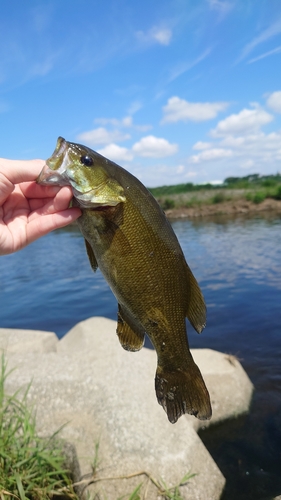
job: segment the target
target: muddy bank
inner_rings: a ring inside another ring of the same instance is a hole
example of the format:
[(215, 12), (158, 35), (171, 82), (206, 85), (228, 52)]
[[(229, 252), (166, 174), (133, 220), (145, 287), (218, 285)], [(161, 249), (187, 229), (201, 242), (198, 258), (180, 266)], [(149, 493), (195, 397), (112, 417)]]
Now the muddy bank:
[(191, 207), (185, 207), (166, 210), (165, 212), (168, 218), (172, 219), (181, 218), (185, 218), (204, 217), (218, 215), (230, 215), (266, 212), (270, 212), (270, 211), (281, 214), (281, 200), (275, 200), (269, 198), (258, 204), (244, 200), (235, 200), (227, 201), (215, 204), (207, 204)]

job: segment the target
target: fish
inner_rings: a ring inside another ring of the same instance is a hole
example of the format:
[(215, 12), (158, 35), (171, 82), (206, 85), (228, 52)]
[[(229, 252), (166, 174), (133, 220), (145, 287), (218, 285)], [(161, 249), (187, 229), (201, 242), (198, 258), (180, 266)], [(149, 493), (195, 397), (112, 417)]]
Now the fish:
[(40, 185), (71, 185), (73, 193), (72, 204), (81, 208), (82, 214), (76, 221), (85, 240), (86, 249), (93, 272), (99, 268), (103, 274), (118, 302), (117, 323), (117, 334), (122, 347), (129, 351), (139, 351), (144, 344), (146, 334), (157, 352), (157, 366), (155, 378), (155, 389), (158, 402), (164, 409), (170, 422), (175, 423), (183, 414), (191, 414), (202, 420), (211, 418), (212, 411), (210, 397), (201, 373), (190, 352), (187, 335), (185, 317), (200, 334), (206, 323), (206, 305), (200, 288), (186, 260), (177, 238), (164, 212), (150, 192), (137, 178), (125, 169), (96, 152), (85, 146), (67, 141), (59, 136), (54, 153), (46, 162), (37, 180)]

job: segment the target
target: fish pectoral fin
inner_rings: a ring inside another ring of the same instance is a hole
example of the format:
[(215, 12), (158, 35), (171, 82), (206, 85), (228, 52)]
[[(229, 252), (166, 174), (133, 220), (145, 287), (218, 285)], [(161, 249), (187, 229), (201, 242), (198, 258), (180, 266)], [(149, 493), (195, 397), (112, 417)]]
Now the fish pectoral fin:
[(87, 253), (90, 263), (91, 266), (94, 272), (98, 269), (98, 264), (92, 248), (88, 241), (85, 238), (85, 244)]
[(186, 263), (186, 268), (187, 278), (189, 285), (189, 292), (187, 305), (186, 316), (192, 325), (198, 333), (202, 332), (206, 325), (206, 307), (203, 295), (195, 277), (190, 269)]
[(155, 389), (158, 402), (163, 408), (167, 414), (168, 419), (172, 423), (176, 423), (179, 417), (186, 413), (193, 415), (202, 420), (211, 418), (212, 412), (209, 394), (199, 369), (192, 359), (192, 363), (189, 368), (185, 371), (178, 369), (174, 371), (167, 371), (158, 365), (155, 380)]
[(140, 350), (143, 346), (144, 342), (145, 333), (135, 326), (134, 329), (128, 324), (126, 312), (125, 312), (118, 303), (118, 312), (117, 333), (120, 342), (122, 346), (125, 350), (132, 351), (136, 351)]
[(98, 222), (98, 230), (99, 236), (105, 246), (110, 247), (114, 242), (114, 254), (122, 256), (132, 252), (132, 248), (128, 238), (125, 233), (123, 229), (123, 206), (124, 205), (120, 204), (115, 207), (106, 207), (95, 212), (95, 217), (99, 219)]

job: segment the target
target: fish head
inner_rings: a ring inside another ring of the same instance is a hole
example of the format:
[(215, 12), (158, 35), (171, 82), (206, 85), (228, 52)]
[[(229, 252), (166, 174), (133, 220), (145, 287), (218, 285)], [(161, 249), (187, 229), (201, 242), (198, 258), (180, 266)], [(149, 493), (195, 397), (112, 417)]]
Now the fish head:
[(37, 179), (37, 183), (45, 185), (71, 186), (74, 196), (82, 208), (92, 208), (102, 206), (115, 206), (120, 203), (126, 201), (124, 194), (124, 189), (110, 174), (107, 168), (107, 164), (111, 162), (88, 147), (73, 143), (68, 142), (59, 136), (55, 150), (51, 157), (46, 162), (46, 163)]

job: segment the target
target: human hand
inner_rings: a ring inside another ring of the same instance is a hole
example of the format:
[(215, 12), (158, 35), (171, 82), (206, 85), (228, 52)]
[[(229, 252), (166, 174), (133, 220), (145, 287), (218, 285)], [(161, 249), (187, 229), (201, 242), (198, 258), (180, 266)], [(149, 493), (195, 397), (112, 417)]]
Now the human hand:
[(68, 208), (73, 195), (69, 187), (46, 186), (42, 186), (36, 183), (36, 180), (45, 163), (43, 160), (20, 161), (14, 160), (0, 159), (0, 255), (10, 254), (23, 248), (35, 240), (55, 229), (63, 227), (76, 220), (81, 214), (80, 208)]

